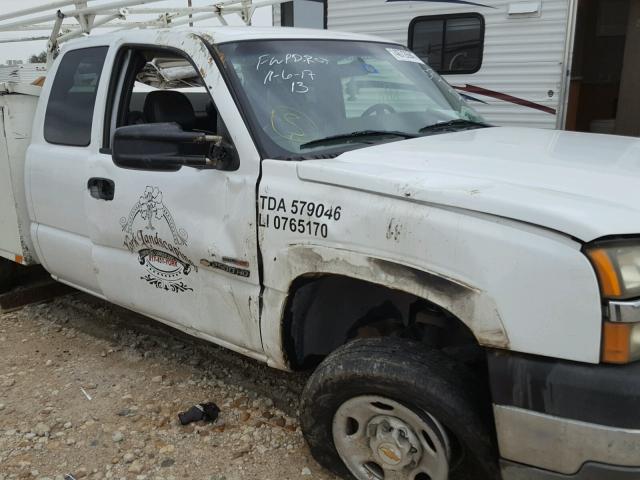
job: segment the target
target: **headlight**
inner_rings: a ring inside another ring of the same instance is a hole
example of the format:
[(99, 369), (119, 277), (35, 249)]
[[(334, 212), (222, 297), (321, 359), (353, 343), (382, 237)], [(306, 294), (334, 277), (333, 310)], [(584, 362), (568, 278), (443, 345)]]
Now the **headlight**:
[(585, 250), (593, 265), (598, 277), (601, 292), (605, 305), (605, 320), (603, 324), (602, 339), (602, 353), (601, 358), (603, 362), (622, 364), (640, 360), (640, 240), (631, 240), (615, 241), (597, 242)]
[(625, 300), (640, 297), (640, 240), (632, 241), (615, 241), (601, 242), (585, 250), (597, 273), (603, 298), (609, 300)]

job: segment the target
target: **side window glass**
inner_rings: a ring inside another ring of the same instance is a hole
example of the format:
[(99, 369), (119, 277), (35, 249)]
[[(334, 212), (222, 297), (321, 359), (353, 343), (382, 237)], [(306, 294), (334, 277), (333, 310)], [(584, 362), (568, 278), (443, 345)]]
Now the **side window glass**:
[(121, 96), (115, 127), (143, 124), (160, 123), (177, 123), (184, 131), (200, 131), (217, 134), (219, 117), (209, 93), (203, 84), (200, 75), (187, 60), (171, 52), (152, 50), (133, 50)]
[(94, 47), (85, 49), (73, 50), (64, 55), (53, 83), (46, 111), (44, 126), (44, 137), (48, 143), (72, 146), (86, 146), (90, 145), (92, 123), (97, 91), (108, 47)]
[(440, 74), (469, 74), (477, 72), (481, 68), (484, 39), (484, 18), (478, 14), (467, 14), (432, 17), (420, 17), (413, 20), (409, 28), (409, 47), (424, 61)]
[[(107, 104), (103, 142), (103, 153), (112, 153), (116, 165), (125, 168), (147, 168), (139, 162), (117, 160), (125, 149), (137, 143), (130, 137), (122, 142), (117, 153), (110, 148), (116, 135), (120, 132), (124, 138), (134, 130), (141, 142), (147, 141), (164, 153), (146, 151), (155, 158), (159, 158), (162, 154), (179, 158), (193, 157), (215, 160), (225, 170), (238, 169), (239, 158), (228, 131), (208, 89), (205, 85), (201, 74), (184, 54), (149, 45), (123, 49), (118, 54), (123, 60), (112, 76), (111, 93)], [(165, 132), (166, 128), (221, 136), (223, 141), (215, 145), (211, 142), (162, 142), (157, 132)]]

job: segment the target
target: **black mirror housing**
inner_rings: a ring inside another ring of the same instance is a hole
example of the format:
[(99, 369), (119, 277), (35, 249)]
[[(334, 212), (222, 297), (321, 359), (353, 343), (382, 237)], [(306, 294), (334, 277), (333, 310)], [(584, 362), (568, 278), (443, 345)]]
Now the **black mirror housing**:
[(118, 166), (124, 168), (161, 171), (176, 171), (185, 166), (199, 168), (218, 168), (217, 162), (210, 158), (211, 144), (219, 145), (223, 138), (201, 132), (184, 131), (178, 123), (153, 123), (148, 124), (133, 125), (117, 128), (114, 133), (112, 156), (114, 163)]

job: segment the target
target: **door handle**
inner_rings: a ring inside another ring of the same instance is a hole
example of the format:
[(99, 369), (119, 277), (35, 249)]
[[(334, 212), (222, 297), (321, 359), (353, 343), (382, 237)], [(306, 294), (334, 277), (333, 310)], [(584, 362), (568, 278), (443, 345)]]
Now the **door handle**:
[(95, 177), (89, 179), (87, 186), (90, 194), (93, 198), (101, 200), (109, 201), (113, 200), (115, 193), (115, 184), (112, 180), (104, 178), (99, 178)]

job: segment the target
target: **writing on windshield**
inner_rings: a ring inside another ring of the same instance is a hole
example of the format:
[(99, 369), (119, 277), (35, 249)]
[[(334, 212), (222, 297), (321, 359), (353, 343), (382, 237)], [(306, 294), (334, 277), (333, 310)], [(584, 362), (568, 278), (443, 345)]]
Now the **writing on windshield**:
[(401, 46), (376, 42), (321, 40), (269, 40), (264, 41), (229, 43), (218, 46), (230, 68), (231, 78), (264, 151), (272, 158), (293, 158), (327, 154), (346, 149), (422, 135), (421, 129), (425, 126), (464, 118), (472, 121), (476, 116), (460, 96), (414, 54)]
[(265, 54), (259, 55), (257, 61), (256, 70), (264, 74), (263, 84), (268, 85), (274, 82), (274, 80), (282, 80), (291, 82), (290, 92), (294, 94), (303, 94), (308, 93), (310, 89), (309, 84), (316, 80), (316, 73), (311, 67), (317, 65), (329, 65), (329, 59), (296, 53), (286, 53), (281, 55)]

